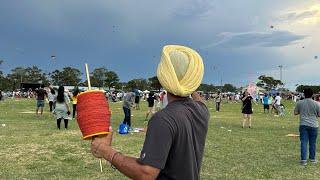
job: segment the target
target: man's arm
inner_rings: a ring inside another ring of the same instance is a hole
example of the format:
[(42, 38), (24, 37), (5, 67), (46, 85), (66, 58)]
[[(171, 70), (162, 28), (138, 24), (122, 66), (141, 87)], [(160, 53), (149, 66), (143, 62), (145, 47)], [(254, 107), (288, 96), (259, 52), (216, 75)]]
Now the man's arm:
[(250, 96), (245, 96), (240, 100), (244, 101), (245, 99), (249, 97)]
[(108, 161), (122, 173), (128, 177), (132, 179), (142, 179), (147, 180), (156, 179), (160, 171), (160, 169), (155, 168), (151, 166), (145, 165), (138, 163), (136, 158), (131, 157), (123, 155), (119, 153), (115, 150), (110, 147), (111, 146), (104, 145), (104, 147), (100, 147), (102, 151), (99, 153), (103, 154), (103, 158), (107, 160)]

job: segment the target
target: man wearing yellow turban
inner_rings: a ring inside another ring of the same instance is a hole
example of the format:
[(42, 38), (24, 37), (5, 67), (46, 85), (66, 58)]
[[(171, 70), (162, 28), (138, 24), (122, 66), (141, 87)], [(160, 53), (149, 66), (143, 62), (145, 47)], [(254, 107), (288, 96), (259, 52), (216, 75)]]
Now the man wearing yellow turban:
[(182, 46), (172, 45), (168, 45), (163, 48), (161, 60), (157, 70), (157, 76), (160, 82), (164, 89), (165, 89), (172, 94), (178, 96), (182, 97), (186, 97), (193, 93), (201, 84), (204, 72), (204, 67), (201, 56), (197, 52), (190, 48)]
[[(168, 104), (165, 108), (158, 112), (150, 119), (143, 148), (139, 158), (128, 157), (119, 153), (111, 147), (112, 136), (100, 137), (94, 139), (92, 143), (91, 150), (94, 156), (106, 159), (122, 173), (132, 179), (172, 179), (195, 180), (200, 179), (200, 171), (204, 149), (208, 125), (208, 121), (210, 116), (207, 108), (198, 93), (195, 92), (201, 83), (204, 72), (204, 68), (202, 60), (199, 54), (195, 51), (187, 47), (174, 45), (168, 45), (163, 48), (162, 56), (157, 71), (157, 75), (160, 82), (163, 87), (168, 93)], [(192, 98), (189, 98), (190, 94)]]

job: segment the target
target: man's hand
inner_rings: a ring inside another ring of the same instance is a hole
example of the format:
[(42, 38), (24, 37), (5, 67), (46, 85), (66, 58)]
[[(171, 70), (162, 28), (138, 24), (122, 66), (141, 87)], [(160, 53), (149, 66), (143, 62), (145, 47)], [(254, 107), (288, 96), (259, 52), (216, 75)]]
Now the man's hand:
[(92, 139), (91, 148), (91, 152), (94, 156), (98, 158), (102, 158), (106, 156), (108, 156), (109, 155), (104, 153), (108, 152), (108, 150), (112, 149), (111, 146), (112, 142), (112, 138), (113, 132), (112, 134), (112, 129), (111, 127), (109, 128), (110, 134), (101, 136), (97, 136)]

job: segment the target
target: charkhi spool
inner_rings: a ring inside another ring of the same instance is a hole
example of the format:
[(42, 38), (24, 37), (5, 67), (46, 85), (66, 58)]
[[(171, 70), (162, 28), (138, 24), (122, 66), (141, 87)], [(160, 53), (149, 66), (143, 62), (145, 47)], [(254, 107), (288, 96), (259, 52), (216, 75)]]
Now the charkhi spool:
[(78, 95), (77, 110), (77, 120), (78, 124), (83, 136), (83, 140), (88, 140), (96, 136), (109, 134), (110, 120), (111, 114), (107, 100), (103, 91), (95, 90), (90, 90), (85, 92)]

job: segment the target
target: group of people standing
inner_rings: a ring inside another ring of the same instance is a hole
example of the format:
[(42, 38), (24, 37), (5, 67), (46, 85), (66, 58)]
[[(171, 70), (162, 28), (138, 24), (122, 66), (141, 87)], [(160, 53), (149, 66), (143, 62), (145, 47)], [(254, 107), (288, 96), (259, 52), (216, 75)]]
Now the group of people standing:
[[(71, 96), (73, 105), (73, 109), (72, 118), (70, 117), (71, 113), (70, 102), (69, 94), (65, 92), (65, 88), (61, 85), (57, 90), (57, 92), (55, 89), (51, 88), (48, 92), (45, 90), (43, 85), (41, 85), (41, 86), (36, 92), (37, 104), (36, 115), (39, 117), (43, 115), (43, 112), (46, 98), (48, 99), (50, 111), (51, 112), (53, 113), (57, 121), (57, 128), (61, 130), (61, 123), (63, 119), (66, 130), (68, 127), (68, 121), (73, 118), (75, 118), (76, 112), (77, 97), (80, 93), (79, 89), (76, 88), (73, 92)], [(40, 110), (40, 115), (39, 113)]]
[[(318, 162), (316, 158), (316, 147), (318, 132), (319, 122), (318, 124), (318, 119), (320, 116), (320, 104), (317, 97), (315, 101), (313, 98), (313, 90), (310, 88), (304, 88), (304, 98), (296, 103), (294, 111), (294, 115), (299, 115), (300, 117), (299, 125), (300, 149), (300, 162), (303, 166), (307, 165), (308, 159), (309, 159), (310, 163), (315, 164)], [(242, 125), (243, 128), (248, 120), (249, 124), (249, 128), (251, 128), (251, 115), (253, 114), (252, 107), (252, 101), (253, 99), (247, 91), (245, 91), (243, 96), (241, 100), (243, 101), (242, 111), (244, 118)], [(278, 92), (272, 104), (272, 109), (275, 109), (277, 114), (282, 115), (284, 107), (281, 101), (281, 97)], [(270, 100), (267, 94), (265, 94), (262, 100), (263, 101), (264, 111), (267, 109), (269, 113)], [(309, 158), (308, 156), (308, 144), (309, 146)]]
[[(132, 92), (128, 92), (124, 94), (123, 101), (123, 106), (124, 116), (123, 124), (125, 124), (130, 127), (131, 127), (131, 109), (134, 108), (137, 110), (141, 109), (140, 108), (139, 106), (140, 102), (140, 95), (136, 93), (137, 92), (133, 90)], [(151, 92), (147, 95), (148, 109), (145, 120), (147, 121), (149, 117), (150, 117), (156, 112), (165, 107), (168, 103), (166, 91), (162, 91), (164, 92), (158, 93), (160, 94)]]
[[(266, 92), (263, 97), (264, 98), (261, 98), (263, 106), (264, 113), (266, 113), (266, 109), (269, 114), (270, 108), (270, 104), (272, 108), (271, 111), (271, 112), (275, 111), (277, 117), (278, 116), (283, 116), (284, 114), (284, 106), (281, 102), (282, 99), (279, 92), (278, 94), (277, 92), (276, 96), (273, 97), (273, 101), (271, 98)], [(253, 97), (247, 92), (249, 91), (245, 91), (241, 99), (243, 103), (242, 108), (242, 112), (244, 116), (243, 122), (242, 123), (242, 127), (244, 128), (247, 120), (249, 123), (249, 127), (250, 129), (252, 124), (251, 122), (253, 111), (252, 105)]]

